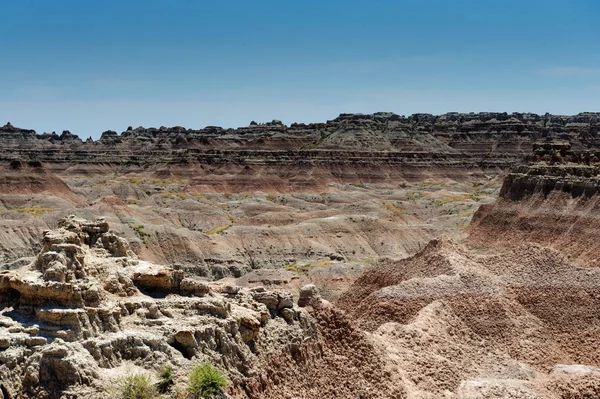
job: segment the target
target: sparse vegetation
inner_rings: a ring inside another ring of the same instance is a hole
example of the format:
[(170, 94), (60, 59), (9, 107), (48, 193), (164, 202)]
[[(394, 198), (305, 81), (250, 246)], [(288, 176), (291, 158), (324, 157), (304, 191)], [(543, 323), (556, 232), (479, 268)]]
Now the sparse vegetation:
[(315, 265), (315, 267), (323, 267), (328, 266), (333, 264), (333, 262), (329, 260), (324, 260), (317, 262)]
[(149, 376), (142, 374), (130, 374), (118, 380), (116, 385), (117, 397), (120, 399), (153, 399), (158, 398), (158, 393), (154, 385), (152, 384)]
[(350, 186), (361, 188), (366, 188), (365, 184), (362, 182), (355, 182), (353, 183), (349, 183)]
[(404, 214), (404, 212), (403, 210), (398, 208), (389, 202), (390, 201), (383, 200), (382, 202), (385, 207), (396, 216), (400, 216)]
[(289, 264), (283, 267), (287, 270), (298, 274), (307, 275), (312, 268), (317, 267), (324, 267), (329, 266), (333, 264), (333, 262), (329, 260), (323, 260), (318, 262), (313, 265), (312, 263), (307, 263), (302, 265), (298, 265), (294, 262)]
[(173, 373), (173, 369), (171, 366), (167, 366), (160, 370), (159, 374), (160, 380), (156, 385), (157, 390), (161, 393), (166, 393), (173, 384), (174, 386)]
[(145, 183), (146, 183), (146, 179), (142, 178), (126, 178), (122, 180), (124, 180), (131, 184), (138, 185)]
[(429, 181), (425, 181), (418, 184), (422, 187), (430, 187), (434, 186), (445, 187), (449, 187), (450, 185), (449, 183), (441, 182)]
[(252, 270), (257, 269), (261, 267), (261, 263), (258, 258), (259, 251), (254, 249), (258, 246), (255, 237), (249, 242), (244, 235), (237, 235), (234, 241), (228, 238), (228, 240), (233, 247), (237, 248), (236, 254), (243, 258), (245, 262)]
[(190, 230), (200, 230), (201, 225), (204, 220), (204, 216), (201, 212), (193, 211), (184, 211), (177, 213), (181, 226)]
[(285, 205), (287, 204), (288, 200), (287, 196), (285, 194), (279, 195), (269, 194), (267, 195), (266, 195), (265, 199), (271, 202), (280, 204)]
[(193, 399), (208, 398), (216, 394), (229, 384), (229, 382), (224, 375), (224, 374), (209, 363), (194, 366), (190, 372), (188, 389), (190, 398)]
[(40, 207), (25, 207), (23, 208), (18, 208), (14, 210), (15, 212), (24, 214), (28, 214), (34, 216), (41, 216), (44, 214), (54, 212), (55, 210), (50, 208)]
[(298, 265), (294, 263), (285, 266), (286, 270), (299, 274), (306, 275), (308, 275), (309, 271), (312, 266), (313, 265), (309, 263), (302, 265)]
[(47, 213), (55, 212), (55, 210), (51, 208), (39, 207), (36, 206), (32, 207), (23, 207), (17, 208), (10, 210), (0, 211), (0, 214), (18, 213), (22, 214), (26, 214), (34, 216), (39, 217)]
[(152, 235), (148, 233), (144, 230), (145, 225), (141, 224), (128, 224), (128, 225), (140, 239), (145, 240), (146, 237), (150, 237)]
[(224, 225), (216, 227), (206, 232), (205, 234), (209, 235), (220, 234), (222, 233), (232, 226), (231, 224), (227, 225)]
[(161, 194), (160, 192), (160, 196), (164, 198), (173, 199), (177, 198), (182, 199), (186, 199), (187, 197), (185, 193), (181, 192), (162, 192)]
[(133, 185), (140, 186), (144, 185), (149, 186), (157, 186), (165, 189), (169, 185), (185, 185), (187, 181), (179, 180), (161, 180), (157, 179), (135, 178), (123, 178), (116, 174), (111, 180), (105, 179), (101, 179), (95, 182), (94, 185), (99, 186), (129, 185)]
[(189, 192), (187, 194), (199, 200), (207, 200), (208, 198), (204, 195), (200, 193), (194, 192)]

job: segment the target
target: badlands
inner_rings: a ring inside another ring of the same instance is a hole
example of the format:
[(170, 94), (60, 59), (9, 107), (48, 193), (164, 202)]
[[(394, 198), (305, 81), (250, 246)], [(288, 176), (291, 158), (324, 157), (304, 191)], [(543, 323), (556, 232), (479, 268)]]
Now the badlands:
[(276, 120), (231, 130), (212, 126), (197, 131), (180, 127), (128, 128), (123, 132), (105, 131), (99, 140), (83, 140), (71, 132), (40, 134), (8, 124), (0, 128), (0, 399), (125, 397), (115, 387), (128, 376), (143, 375), (159, 385), (161, 369), (173, 368), (172, 384), (154, 395), (166, 398), (194, 397), (187, 391), (190, 372), (198, 364), (211, 364), (229, 380), (215, 398), (509, 398), (580, 399), (600, 397), (600, 245), (595, 235), (600, 228), (600, 114), (584, 113), (573, 116), (493, 113), (402, 116), (383, 112), (370, 115), (345, 114), (325, 123), (285, 125)]

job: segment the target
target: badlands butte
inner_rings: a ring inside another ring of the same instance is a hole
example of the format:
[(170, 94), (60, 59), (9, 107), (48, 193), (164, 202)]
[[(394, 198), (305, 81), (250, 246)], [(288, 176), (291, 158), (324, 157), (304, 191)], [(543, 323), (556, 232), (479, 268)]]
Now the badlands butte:
[(247, 398), (467, 398), (579, 399), (600, 397), (600, 244), (595, 235), (600, 231), (600, 112), (569, 116), (523, 113), (417, 114), (406, 117), (387, 112), (369, 115), (345, 114), (325, 123), (283, 125), (279, 120), (235, 129), (215, 127), (193, 130), (181, 127), (127, 128), (125, 132), (105, 131), (99, 140), (83, 139), (68, 131), (42, 134), (8, 124), (0, 128), (0, 398), (122, 398), (116, 387), (125, 376), (144, 374), (157, 384), (161, 368), (172, 366), (174, 384), (160, 394), (166, 398), (185, 398), (189, 372), (197, 364), (210, 363), (225, 374), (229, 383), (216, 397)]

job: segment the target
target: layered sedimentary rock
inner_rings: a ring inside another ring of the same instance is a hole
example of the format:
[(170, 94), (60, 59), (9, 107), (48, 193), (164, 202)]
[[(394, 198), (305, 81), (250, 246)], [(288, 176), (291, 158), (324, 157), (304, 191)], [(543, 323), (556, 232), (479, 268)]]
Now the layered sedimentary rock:
[[(212, 127), (197, 131), (180, 128), (130, 129), (123, 133), (105, 132), (100, 140), (83, 142), (68, 132), (42, 135), (7, 125), (0, 133), (7, 176), (13, 183), (0, 186), (0, 247), (5, 255), (0, 273), (0, 397), (105, 397), (117, 378), (131, 371), (153, 374), (165, 365), (173, 365), (180, 389), (192, 364), (208, 361), (225, 371), (232, 383), (226, 394), (238, 398), (463, 398), (596, 398), (600, 393), (599, 321), (600, 273), (594, 259), (600, 156), (597, 146), (598, 115), (464, 114), (398, 116), (382, 113), (371, 115), (345, 115), (323, 124), (285, 126), (277, 121), (234, 130)], [(499, 189), (498, 175), (512, 165), (496, 204), (481, 206), (465, 243), (433, 238), (445, 233), (462, 240), (471, 217), (480, 204), (490, 204)]]
[[(39, 252), (44, 230), (55, 228), (60, 218), (73, 214), (89, 219), (101, 216), (130, 243), (132, 250), (141, 258), (155, 263), (177, 265), (190, 273), (209, 278), (236, 277), (260, 268), (285, 266), (294, 271), (309, 274), (324, 269), (330, 282), (324, 294), (336, 294), (365, 266), (361, 260), (384, 256), (405, 256), (413, 253), (435, 236), (456, 230), (461, 231), (478, 205), (492, 201), (499, 186), (499, 179), (484, 178), (480, 181), (456, 181), (439, 177), (413, 182), (390, 180), (381, 184), (366, 183), (357, 179), (348, 183), (319, 186), (317, 191), (283, 193), (268, 191), (266, 186), (257, 192), (243, 193), (200, 193), (192, 191), (190, 180), (139, 174), (124, 174), (96, 165), (98, 174), (59, 174), (51, 171), (52, 164), (31, 166), (26, 162), (15, 162), (16, 168), (8, 165), (3, 169), (10, 184), (0, 185), (0, 269), (13, 269), (27, 264)], [(34, 190), (29, 188), (34, 177)]]
[(529, 398), (594, 398), (600, 394), (600, 361), (597, 350), (600, 313), (597, 254), (599, 247), (595, 239), (598, 229), (599, 154), (595, 149), (581, 150), (567, 141), (553, 140), (535, 143), (522, 164), (513, 167), (505, 179), (496, 202), (481, 206), (475, 215), (465, 245), (444, 239), (434, 240), (414, 256), (399, 260), (383, 259), (365, 271), (341, 297), (337, 305), (386, 349), (387, 365), (399, 374), (409, 395), (428, 397), (488, 398), (493, 397)]
[(584, 151), (575, 151), (569, 142), (552, 142), (535, 146), (533, 153), (527, 157), (524, 164), (514, 167), (505, 179), (498, 199), (495, 203), (481, 207), (474, 217), (471, 227), (470, 242), (476, 245), (510, 246), (518, 242), (533, 242), (554, 247), (576, 259), (584, 266), (596, 266), (599, 260), (598, 253), (600, 245), (595, 237), (600, 229), (600, 205), (598, 192), (600, 188), (600, 153), (594, 150)]
[[(18, 270), (0, 272), (0, 387), (3, 398), (26, 397), (54, 398), (71, 397), (103, 398), (111, 394), (110, 388), (125, 372), (144, 368), (145, 374), (169, 365), (175, 368), (180, 388), (185, 385), (187, 370), (194, 364), (209, 361), (225, 371), (232, 383), (227, 392), (235, 397), (288, 397), (288, 392), (334, 398), (339, 391), (333, 378), (347, 382), (349, 388), (367, 389), (377, 397), (389, 397), (391, 392), (403, 392), (401, 387), (388, 387), (384, 378), (374, 379), (370, 375), (377, 366), (377, 351), (360, 332), (352, 330), (344, 316), (327, 306), (316, 293), (301, 308), (295, 304), (290, 293), (261, 287), (245, 288), (223, 284), (214, 284), (188, 277), (181, 271), (136, 259), (125, 240), (112, 232), (104, 219), (89, 221), (74, 216), (61, 220), (58, 229), (45, 232), (41, 252), (31, 264)], [(356, 357), (371, 355), (372, 359), (349, 371), (339, 357), (346, 346), (330, 335), (347, 330), (357, 348)], [(293, 374), (288, 373), (288, 367), (322, 370), (322, 381), (306, 381), (299, 387)], [(273, 389), (277, 384), (287, 388)]]
[(0, 194), (28, 195), (43, 194), (53, 195), (76, 204), (80, 204), (84, 201), (75, 194), (74, 194), (64, 182), (40, 163), (36, 161), (21, 162), (20, 160), (14, 160), (7, 164), (0, 164)]
[[(81, 140), (72, 133), (42, 134), (8, 125), (0, 129), (0, 188), (0, 269), (14, 268), (25, 263), (24, 257), (35, 257), (43, 230), (54, 226), (58, 219), (72, 213), (87, 218), (103, 216), (125, 236), (140, 257), (157, 263), (183, 266), (189, 272), (213, 278), (238, 277), (258, 267), (301, 267), (329, 262), (358, 261), (385, 256), (409, 256), (439, 234), (460, 232), (479, 203), (489, 203), (496, 190), (494, 180), (532, 150), (534, 143), (557, 139), (569, 139), (574, 149), (597, 148), (598, 114), (587, 113), (571, 116), (496, 113), (399, 116), (390, 112), (370, 115), (345, 114), (325, 123), (285, 125), (277, 121), (234, 129), (212, 127), (196, 130), (181, 127), (129, 128), (125, 132), (106, 131), (99, 140)], [(342, 280), (354, 278), (342, 273)]]
[(593, 113), (585, 113), (574, 116), (492, 113), (466, 114), (453, 113), (441, 115), (417, 114), (406, 117), (390, 113), (378, 113), (370, 115), (345, 114), (325, 123), (285, 125), (278, 121), (235, 129), (212, 127), (196, 130), (181, 127), (129, 128), (124, 132), (106, 131), (98, 141), (83, 141), (69, 132), (38, 135), (34, 132), (7, 125), (0, 129), (0, 142), (4, 151), (0, 152), (0, 161), (33, 160), (50, 164), (53, 170), (63, 173), (100, 173), (109, 169), (135, 173), (145, 172), (156, 175), (171, 175), (191, 179), (190, 189), (200, 191), (249, 191), (259, 189), (286, 191), (319, 187), (328, 183), (348, 181), (381, 182), (402, 179), (416, 179), (429, 175), (435, 175), (468, 179), (472, 174), (494, 173), (511, 166), (532, 149), (532, 143), (550, 138), (570, 140), (578, 149), (597, 147), (597, 136), (600, 129), (600, 115)]

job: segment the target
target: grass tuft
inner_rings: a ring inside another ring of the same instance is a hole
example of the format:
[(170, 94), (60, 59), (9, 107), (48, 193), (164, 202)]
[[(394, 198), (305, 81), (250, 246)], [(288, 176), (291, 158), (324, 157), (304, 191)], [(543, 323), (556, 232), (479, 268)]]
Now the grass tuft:
[(159, 374), (160, 380), (156, 385), (157, 389), (160, 393), (164, 393), (168, 391), (171, 386), (174, 385), (173, 374), (173, 366), (167, 366), (162, 368)]
[(216, 227), (206, 232), (205, 234), (210, 235), (218, 234), (222, 233), (232, 226), (231, 224), (229, 225), (225, 225)]
[(158, 393), (154, 385), (152, 384), (149, 376), (142, 374), (131, 374), (119, 379), (116, 384), (117, 397), (121, 399), (154, 399), (158, 398)]
[(396, 216), (400, 216), (404, 214), (404, 212), (403, 210), (398, 208), (389, 202), (390, 201), (382, 201), (382, 202), (385, 207)]
[(229, 382), (224, 375), (224, 374), (209, 363), (206, 363), (194, 366), (190, 373), (189, 380), (188, 389), (191, 399), (207, 398), (218, 393), (229, 384)]

